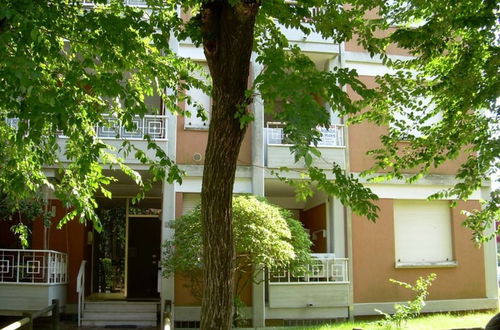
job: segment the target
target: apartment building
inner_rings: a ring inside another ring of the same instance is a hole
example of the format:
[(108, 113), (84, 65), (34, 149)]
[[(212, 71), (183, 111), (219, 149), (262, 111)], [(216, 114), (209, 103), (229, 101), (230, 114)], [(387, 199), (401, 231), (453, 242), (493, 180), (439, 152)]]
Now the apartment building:
[[(476, 248), (468, 230), (461, 226), (464, 216), (462, 211), (471, 211), (480, 207), (479, 200), (487, 197), (489, 189), (487, 183), (467, 201), (460, 201), (455, 208), (450, 208), (451, 200), (427, 201), (428, 196), (455, 183), (454, 175), (463, 158), (447, 162), (422, 180), (412, 184), (397, 180), (379, 183), (366, 183), (379, 197), (379, 220), (375, 223), (353, 213), (337, 199), (319, 192), (305, 201), (296, 201), (294, 189), (278, 180), (272, 172), (282, 166), (301, 170), (303, 164), (294, 162), (280, 123), (265, 115), (262, 101), (257, 98), (251, 105), (255, 118), (241, 146), (234, 188), (234, 194), (247, 193), (264, 196), (273, 203), (290, 210), (310, 234), (314, 256), (320, 261), (317, 268), (304, 277), (295, 277), (287, 272), (259, 274), (261, 281), (250, 285), (242, 298), (246, 306), (245, 313), (255, 326), (270, 324), (298, 324), (304, 320), (312, 322), (376, 314), (375, 308), (391, 313), (394, 303), (411, 299), (411, 292), (389, 282), (390, 278), (410, 282), (430, 273), (437, 273), (424, 311), (430, 312), (498, 308), (498, 293), (495, 240)], [(157, 183), (140, 204), (132, 204), (131, 199), (137, 192), (137, 186), (123, 174), (111, 173), (119, 180), (108, 187), (113, 194), (112, 200), (97, 196), (105, 228), (104, 234), (95, 233), (92, 228), (73, 221), (58, 230), (54, 227), (67, 211), (48, 191), (49, 208), (55, 213), (51, 228), (45, 228), (41, 221), (33, 222), (31, 250), (0, 249), (0, 311), (40, 309), (56, 296), (63, 301), (67, 312), (78, 314), (82, 325), (157, 325), (158, 312), (170, 311), (176, 328), (197, 327), (200, 313), (200, 299), (192, 295), (184, 278), (180, 276), (162, 278), (160, 264), (162, 242), (170, 240), (175, 234), (170, 223), (196, 206), (200, 200), (204, 155), (210, 121), (176, 116), (163, 109), (159, 98), (147, 101), (157, 106), (159, 112), (136, 119), (138, 131), (129, 133), (113, 117), (109, 118), (111, 126), (96, 127), (96, 134), (108, 143), (118, 145), (125, 139), (145, 149), (144, 134), (149, 134), (186, 173), (182, 184)], [(345, 119), (332, 115), (330, 128), (320, 128), (323, 140), (317, 145), (323, 157), (314, 160), (319, 167), (328, 168), (335, 162), (349, 173), (357, 174), (371, 166), (374, 161), (365, 153), (380, 146), (379, 138), (387, 129), (366, 123), (346, 126)], [(369, 86), (375, 86), (375, 76), (389, 71), (378, 58), (372, 58), (354, 42), (339, 44), (315, 34), (305, 36), (301, 32), (283, 27), (283, 31), (289, 40), (299, 45), (320, 70), (331, 70), (337, 66), (356, 69), (362, 81)], [(188, 42), (173, 41), (173, 47), (179, 55), (204, 63), (203, 50)], [(210, 108), (210, 97), (198, 89), (187, 92), (206, 108)], [(147, 177), (146, 167), (130, 156), (126, 162)], [(6, 248), (15, 244), (3, 226), (0, 234)], [(252, 59), (251, 76), (256, 77), (262, 68)], [(390, 56), (404, 58), (408, 55), (398, 49), (392, 49)], [(281, 175), (299, 179), (297, 172), (291, 171)], [(348, 89), (349, 96), (356, 98), (354, 91)]]

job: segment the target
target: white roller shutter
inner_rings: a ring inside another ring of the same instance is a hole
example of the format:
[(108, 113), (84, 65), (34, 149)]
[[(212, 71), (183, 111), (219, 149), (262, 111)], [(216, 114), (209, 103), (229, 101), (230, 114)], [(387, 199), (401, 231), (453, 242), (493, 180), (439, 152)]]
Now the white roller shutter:
[(449, 202), (445, 201), (398, 200), (394, 201), (394, 207), (396, 262), (403, 263), (431, 263), (448, 262), (453, 260), (451, 217)]
[(198, 194), (185, 193), (183, 196), (183, 215), (194, 209), (195, 207), (201, 203), (201, 196), (202, 195)]
[[(190, 112), (190, 117), (185, 117), (184, 121), (184, 125), (185, 129), (208, 129), (209, 124), (209, 120), (204, 120), (197, 116), (197, 108), (192, 104), (186, 104), (186, 110)], [(194, 88), (187, 91), (187, 93), (192, 99), (194, 101), (201, 105), (205, 110), (208, 118), (210, 118), (211, 102), (211, 97), (200, 89)], [(207, 64), (201, 64), (206, 73), (209, 74), (209, 70)], [(205, 78), (195, 71), (195, 77), (201, 80)]]

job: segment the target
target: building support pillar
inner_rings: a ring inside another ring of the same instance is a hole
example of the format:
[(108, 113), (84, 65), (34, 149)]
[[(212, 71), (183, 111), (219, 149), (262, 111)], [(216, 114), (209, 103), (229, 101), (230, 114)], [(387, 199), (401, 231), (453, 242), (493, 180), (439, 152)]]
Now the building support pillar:
[[(486, 297), (489, 298), (496, 299), (497, 303), (496, 307), (498, 310), (498, 301), (499, 289), (497, 279), (497, 270), (498, 272), (497, 263), (498, 258), (497, 255), (497, 243), (496, 238), (494, 235), (493, 238), (486, 242), (483, 246), (484, 253), (485, 273), (485, 285)], [(488, 237), (494, 234), (495, 230), (495, 224), (493, 221), (488, 227), (485, 231), (484, 235)], [(490, 197), (490, 188), (484, 188), (484, 186), (481, 190), (483, 199), (487, 201)]]
[[(253, 101), (253, 110), (254, 120), (252, 126), (252, 194), (259, 196), (265, 196), (264, 180), (265, 172), (264, 165), (264, 110), (263, 101), (260, 96), (256, 96)], [(254, 281), (252, 281), (252, 313), (253, 327), (265, 327), (265, 275), (263, 270), (257, 266), (254, 270)], [(263, 67), (255, 61), (255, 52), (252, 56), (251, 72), (252, 80), (259, 75)]]
[[(176, 216), (176, 197), (175, 184), (169, 184), (165, 178), (163, 184), (161, 221), (162, 219), (162, 231), (161, 236), (162, 244), (167, 241), (173, 241), (175, 233), (171, 225)], [(173, 328), (174, 316), (174, 307), (175, 303), (174, 296), (174, 274), (166, 279), (161, 273), (160, 290), (161, 304), (160, 308), (161, 322), (161, 329), (168, 329)], [(166, 133), (167, 141), (167, 156), (175, 163), (176, 155), (177, 118), (177, 115), (165, 109), (165, 114), (167, 117)], [(173, 37), (170, 41), (171, 49), (177, 51), (178, 47), (178, 42)], [(165, 318), (166, 312), (169, 312), (170, 320), (170, 324), (165, 324)], [(174, 93), (170, 90), (167, 90), (166, 93)]]

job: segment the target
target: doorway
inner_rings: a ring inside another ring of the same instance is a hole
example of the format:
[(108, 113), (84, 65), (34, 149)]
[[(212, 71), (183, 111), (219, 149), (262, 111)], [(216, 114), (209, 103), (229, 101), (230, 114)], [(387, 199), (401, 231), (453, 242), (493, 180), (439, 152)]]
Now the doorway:
[(127, 299), (159, 299), (158, 285), (161, 247), (161, 221), (158, 216), (134, 215), (129, 215), (128, 222), (128, 242), (127, 265)]
[(130, 198), (115, 198), (111, 200), (100, 200), (97, 212), (103, 226), (102, 232), (98, 233), (94, 231), (92, 242), (92, 294), (88, 299), (101, 300), (159, 300), (158, 283), (160, 277), (161, 241), (161, 198), (146, 198), (133, 205)]

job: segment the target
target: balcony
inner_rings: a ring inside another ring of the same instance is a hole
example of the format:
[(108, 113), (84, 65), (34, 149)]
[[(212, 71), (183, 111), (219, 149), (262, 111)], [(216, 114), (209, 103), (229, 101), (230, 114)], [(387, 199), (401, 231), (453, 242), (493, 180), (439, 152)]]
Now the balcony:
[(268, 286), (269, 300), (266, 314), (273, 317), (281, 318), (287, 315), (291, 315), (301, 308), (301, 318), (324, 318), (347, 317), (347, 313), (349, 304), (349, 260), (346, 258), (337, 258), (332, 254), (312, 254), (315, 259), (315, 263), (310, 266), (309, 271), (303, 274), (293, 274), (287, 270), (281, 270), (270, 272)]
[(119, 140), (133, 140), (140, 141), (144, 140), (146, 135), (147, 135), (154, 140), (161, 141), (166, 141), (166, 131), (167, 117), (163, 115), (146, 115), (143, 117), (135, 116), (132, 121), (135, 126), (135, 129), (131, 131), (127, 130), (117, 118), (110, 115), (105, 115), (103, 119), (107, 122), (102, 125), (97, 125), (95, 129), (97, 137), (102, 139)]
[(51, 250), (32, 250), (0, 249), (0, 310), (9, 311), (17, 311), (38, 310), (46, 307), (51, 304), (52, 299), (59, 299), (63, 306), (66, 301), (66, 287), (68, 280), (68, 274), (67, 269), (68, 261), (67, 254)]
[[(148, 143), (145, 138), (148, 136), (153, 140), (167, 153), (167, 116), (163, 115), (153, 115), (135, 116), (132, 120), (135, 127), (133, 130), (127, 130), (117, 117), (109, 115), (103, 116), (105, 122), (95, 126), (95, 133), (96, 137), (103, 140), (114, 149), (119, 150), (125, 140), (130, 142), (137, 148), (145, 152), (148, 157), (154, 159), (155, 157), (155, 151), (147, 148)], [(67, 161), (64, 156), (65, 140), (66, 136), (60, 135), (58, 143), (61, 149), (61, 159)], [(126, 163), (133, 164), (140, 164), (139, 160), (136, 159), (133, 151), (125, 157)], [(120, 154), (119, 156), (124, 156)]]
[[(323, 38), (321, 34), (314, 31), (314, 30), (308, 35), (298, 29), (293, 28), (281, 25), (278, 26), (280, 30), (292, 44), (298, 44), (304, 52), (308, 52), (328, 54), (338, 54), (339, 50), (338, 44), (336, 44), (332, 38)], [(324, 8), (318, 7), (309, 8), (310, 14), (310, 18), (304, 18), (303, 22), (310, 27), (312, 27), (311, 21), (324, 12)], [(285, 2), (290, 6), (294, 6), (297, 2), (293, 0), (286, 0)], [(342, 10), (340, 6), (338, 10)]]
[[(291, 168), (304, 168), (303, 160), (295, 163), (294, 157), (289, 150), (291, 145), (288, 141), (287, 137), (283, 129), (284, 125), (279, 122), (268, 122), (265, 130), (267, 146), (266, 149), (266, 165), (270, 168), (278, 168), (284, 166)], [(345, 168), (345, 154), (344, 125), (331, 125), (329, 128), (321, 127), (316, 128), (321, 132), (321, 138), (317, 146), (321, 153), (321, 158), (314, 158), (314, 165), (323, 168), (331, 168), (333, 163), (337, 163), (343, 168)]]
[[(126, 0), (122, 1), (127, 5), (130, 6), (143, 7), (147, 7), (147, 3), (146, 1), (134, 0)], [(85, 6), (93, 6), (95, 5), (94, 1), (90, 0), (83, 0), (82, 3)]]
[[(163, 115), (145, 115), (142, 117), (136, 116), (132, 119), (135, 129), (131, 130), (127, 130), (120, 121), (119, 119), (111, 115), (103, 115), (104, 123), (95, 126), (95, 131), (98, 138), (109, 140), (133, 140), (140, 141), (145, 140), (146, 135), (152, 139), (158, 141), (166, 141), (167, 128), (167, 116)], [(15, 129), (17, 129), (19, 122), (19, 118), (6, 118), (6, 123)], [(60, 131), (58, 138), (68, 138)]]

